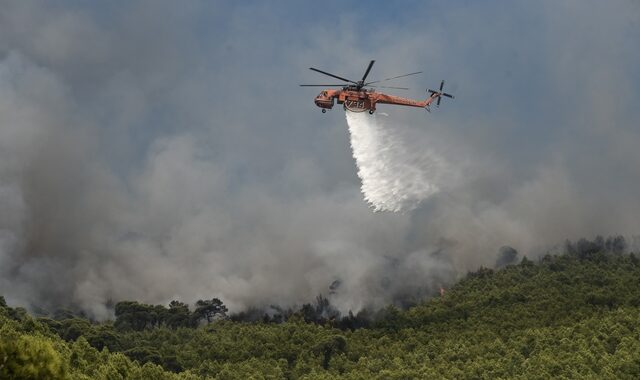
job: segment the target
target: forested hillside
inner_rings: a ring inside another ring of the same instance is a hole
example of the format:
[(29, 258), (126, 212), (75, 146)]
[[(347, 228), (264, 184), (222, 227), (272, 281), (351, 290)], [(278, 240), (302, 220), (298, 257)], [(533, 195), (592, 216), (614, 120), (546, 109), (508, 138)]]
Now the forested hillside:
[(468, 275), (444, 294), (407, 310), (390, 307), (374, 314), (337, 317), (324, 297), (298, 311), (262, 318), (248, 318), (246, 314), (227, 317), (224, 305), (217, 299), (201, 301), (192, 312), (186, 304), (174, 302), (168, 307), (120, 301), (115, 307), (116, 318), (113, 322), (95, 323), (63, 311), (41, 318), (30, 317), (21, 307), (11, 308), (0, 298), (0, 378), (77, 379), (190, 379), (205, 378), (228, 379), (438, 379), (514, 378), (527, 379), (565, 378), (640, 379), (640, 260), (633, 254), (621, 253), (613, 247), (592, 244), (579, 248), (569, 245), (566, 254), (545, 257), (535, 262), (526, 259), (498, 270), (482, 268)]

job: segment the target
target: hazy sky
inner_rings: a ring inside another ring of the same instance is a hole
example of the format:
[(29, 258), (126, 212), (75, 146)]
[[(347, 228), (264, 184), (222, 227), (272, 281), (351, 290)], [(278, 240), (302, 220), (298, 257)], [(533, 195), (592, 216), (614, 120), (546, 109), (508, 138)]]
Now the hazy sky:
[[(420, 295), (480, 265), (493, 265), (500, 247), (507, 244), (532, 257), (568, 239), (611, 234), (637, 235), (640, 227), (640, 48), (640, 4), (636, 1), (366, 1), (110, 1), (55, 1), (0, 1), (0, 293), (17, 304), (77, 305), (100, 317), (109, 315), (104, 306), (108, 300), (134, 299), (152, 303), (220, 297), (233, 309), (270, 303), (291, 304), (309, 301), (338, 278), (343, 283), (332, 301), (344, 310), (383, 305), (401, 297)], [(444, 78), (457, 99), (445, 102), (438, 112), (380, 106), (380, 110), (466, 173), (463, 182), (432, 197), (417, 210), (406, 214), (373, 213), (361, 197), (344, 114), (339, 108), (323, 115), (312, 101), (319, 89), (299, 88), (298, 83), (332, 83), (331, 79), (308, 70), (311, 65), (349, 78), (360, 78), (370, 59), (376, 59), (370, 79), (423, 70), (424, 74), (395, 82), (412, 88), (400, 95), (421, 99)]]

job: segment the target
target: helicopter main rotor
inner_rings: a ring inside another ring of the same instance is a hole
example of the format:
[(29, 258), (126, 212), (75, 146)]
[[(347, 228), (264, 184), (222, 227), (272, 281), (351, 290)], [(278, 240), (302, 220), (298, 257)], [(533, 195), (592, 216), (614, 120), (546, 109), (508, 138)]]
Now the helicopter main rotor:
[(361, 90), (365, 87), (409, 90), (405, 87), (381, 86), (369, 86), (372, 84), (387, 81), (422, 73), (421, 71), (397, 76), (376, 81), (366, 82), (366, 80), (376, 60), (371, 60), (361, 80), (355, 81), (338, 76), (334, 74), (311, 67), (310, 70), (341, 80), (348, 83), (342, 84), (323, 85), (307, 84), (301, 84), (302, 87), (341, 87), (352, 88), (357, 91)]

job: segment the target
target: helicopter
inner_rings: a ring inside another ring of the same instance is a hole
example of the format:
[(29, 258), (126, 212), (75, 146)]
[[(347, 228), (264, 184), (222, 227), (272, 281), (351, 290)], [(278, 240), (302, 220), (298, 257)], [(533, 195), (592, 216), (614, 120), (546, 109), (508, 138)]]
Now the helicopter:
[(430, 105), (435, 101), (438, 108), (443, 97), (454, 99), (453, 95), (443, 92), (444, 80), (441, 81), (439, 90), (426, 89), (431, 95), (426, 99), (421, 101), (377, 92), (374, 88), (409, 90), (404, 87), (382, 86), (378, 85), (372, 86), (372, 84), (383, 82), (414, 75), (422, 73), (421, 71), (397, 76), (375, 81), (365, 82), (376, 60), (371, 60), (361, 80), (355, 81), (348, 79), (311, 67), (310, 70), (338, 79), (347, 84), (301, 84), (300, 87), (342, 87), (342, 89), (324, 89), (314, 100), (315, 104), (322, 109), (322, 113), (326, 113), (327, 109), (332, 109), (335, 103), (343, 105), (343, 109), (353, 112), (363, 112), (367, 111), (371, 114), (375, 113), (377, 104), (389, 104), (423, 108), (430, 112)]

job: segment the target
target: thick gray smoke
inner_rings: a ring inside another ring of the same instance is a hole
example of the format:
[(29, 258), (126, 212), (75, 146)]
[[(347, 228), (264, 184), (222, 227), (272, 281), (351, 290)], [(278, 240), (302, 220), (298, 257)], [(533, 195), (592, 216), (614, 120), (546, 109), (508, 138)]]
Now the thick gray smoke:
[[(567, 2), (417, 5), (406, 10), (380, 4), (381, 9), (337, 2), (318, 10), (297, 2), (274, 5), (199, 2), (57, 2), (54, 6), (29, 0), (0, 2), (0, 293), (14, 304), (43, 306), (76, 305), (99, 317), (109, 317), (108, 301), (132, 299), (153, 303), (219, 297), (233, 310), (253, 305), (306, 303), (322, 292), (342, 311), (423, 296), (479, 265), (494, 266), (505, 245), (530, 258), (570, 239), (614, 234), (637, 235), (640, 228), (640, 128), (640, 51), (640, 10), (635, 2)], [(404, 213), (373, 213), (363, 199), (343, 112), (320, 113), (312, 101), (314, 94), (294, 85), (320, 79), (307, 69), (311, 65), (357, 80), (369, 59), (378, 59), (370, 76), (373, 80), (422, 69), (425, 75), (403, 83), (413, 88), (406, 96), (424, 99), (424, 89), (445, 79), (456, 98), (434, 113), (383, 106), (385, 132), (397, 124), (409, 141), (403, 152), (417, 161), (403, 163), (393, 156), (394, 165), (423, 169), (408, 174), (430, 185), (414, 189), (400, 201), (383, 192), (404, 187), (372, 185), (371, 201), (408, 210)], [(450, 172), (423, 167), (425, 157), (440, 157)]]

